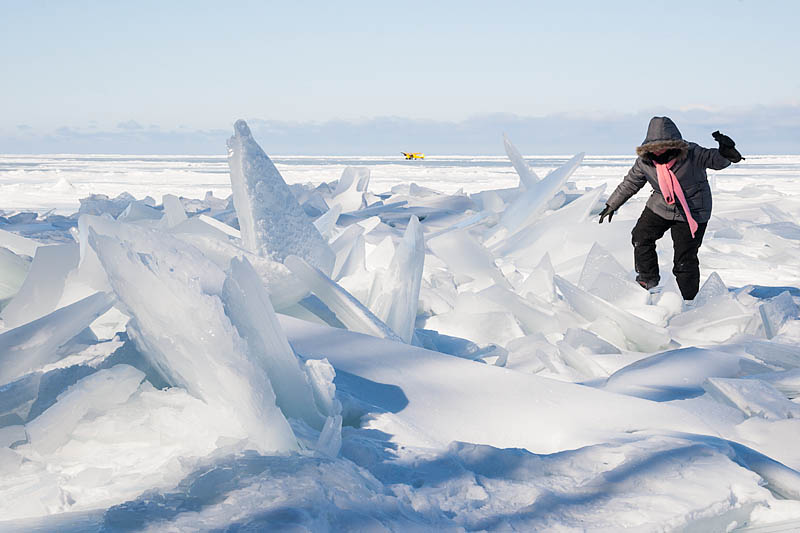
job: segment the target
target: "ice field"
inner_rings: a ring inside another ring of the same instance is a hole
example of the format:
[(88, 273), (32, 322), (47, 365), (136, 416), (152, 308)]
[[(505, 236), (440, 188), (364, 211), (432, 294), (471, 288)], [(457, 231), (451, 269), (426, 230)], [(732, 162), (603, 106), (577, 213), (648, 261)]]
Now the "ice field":
[(562, 155), (524, 158), (508, 138), (503, 157), (432, 157), (420, 162), (391, 157), (269, 157), (268, 139), (255, 139), (242, 121), (236, 123), (226, 156), (0, 156), (0, 531), (620, 531), (800, 531), (800, 156), (753, 156), (721, 172), (709, 171), (715, 207), (700, 254), (702, 288), (694, 302), (683, 302), (672, 275), (670, 237), (659, 241), (662, 284), (649, 294), (634, 282), (630, 231), (650, 194), (648, 185), (607, 224), (597, 225), (597, 215), (635, 156)]

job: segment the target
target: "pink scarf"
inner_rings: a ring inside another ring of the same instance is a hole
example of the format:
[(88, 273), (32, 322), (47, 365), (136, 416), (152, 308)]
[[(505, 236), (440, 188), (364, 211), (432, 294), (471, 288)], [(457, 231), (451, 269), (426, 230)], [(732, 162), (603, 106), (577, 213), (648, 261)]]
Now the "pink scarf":
[(656, 167), (659, 187), (664, 198), (667, 204), (671, 205), (675, 203), (675, 195), (677, 197), (683, 210), (690, 228), (693, 239), (698, 228), (698, 224), (692, 216), (686, 201), (686, 199), (681, 187), (675, 175), (671, 170), (671, 168), (677, 160), (674, 159), (665, 164), (661, 164), (653, 162)]

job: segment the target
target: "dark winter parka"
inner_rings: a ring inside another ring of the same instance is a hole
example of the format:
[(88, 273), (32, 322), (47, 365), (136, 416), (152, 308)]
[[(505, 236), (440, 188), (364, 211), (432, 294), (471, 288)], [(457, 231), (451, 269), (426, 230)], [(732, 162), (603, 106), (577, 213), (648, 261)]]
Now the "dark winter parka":
[(647, 202), (647, 207), (662, 218), (669, 220), (687, 221), (678, 202), (672, 205), (667, 204), (659, 188), (656, 169), (651, 158), (653, 152), (661, 150), (677, 150), (677, 160), (671, 169), (681, 186), (693, 218), (699, 223), (708, 222), (711, 216), (712, 204), (711, 190), (707, 180), (706, 169), (722, 170), (732, 163), (720, 154), (718, 149), (708, 149), (693, 143), (684, 141), (677, 127), (669, 117), (653, 117), (650, 122), (645, 140), (636, 150), (638, 157), (622, 182), (609, 197), (607, 205), (615, 211), (649, 182), (654, 190)]

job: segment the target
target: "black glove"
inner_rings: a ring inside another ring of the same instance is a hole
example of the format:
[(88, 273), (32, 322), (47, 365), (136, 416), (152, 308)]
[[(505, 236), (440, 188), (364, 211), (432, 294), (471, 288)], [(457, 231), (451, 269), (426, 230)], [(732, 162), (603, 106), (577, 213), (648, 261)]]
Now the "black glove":
[(603, 223), (604, 220), (607, 215), (608, 218), (608, 222), (610, 223), (615, 212), (614, 209), (613, 211), (607, 203), (605, 207), (602, 211), (601, 210), (599, 223)]
[(735, 147), (735, 142), (729, 137), (717, 131), (712, 133), (712, 137), (719, 143), (719, 151), (721, 155), (733, 163), (737, 163), (740, 161), (745, 159)]

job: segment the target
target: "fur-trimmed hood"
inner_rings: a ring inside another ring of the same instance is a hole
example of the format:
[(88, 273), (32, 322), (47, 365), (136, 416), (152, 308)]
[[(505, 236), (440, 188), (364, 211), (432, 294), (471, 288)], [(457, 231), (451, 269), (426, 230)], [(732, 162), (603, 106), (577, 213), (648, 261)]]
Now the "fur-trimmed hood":
[(680, 151), (679, 158), (685, 157), (688, 151), (688, 143), (683, 140), (680, 132), (674, 122), (669, 117), (653, 117), (650, 121), (645, 139), (641, 145), (636, 148), (637, 155), (644, 158), (649, 159), (648, 154), (652, 152), (674, 149)]

